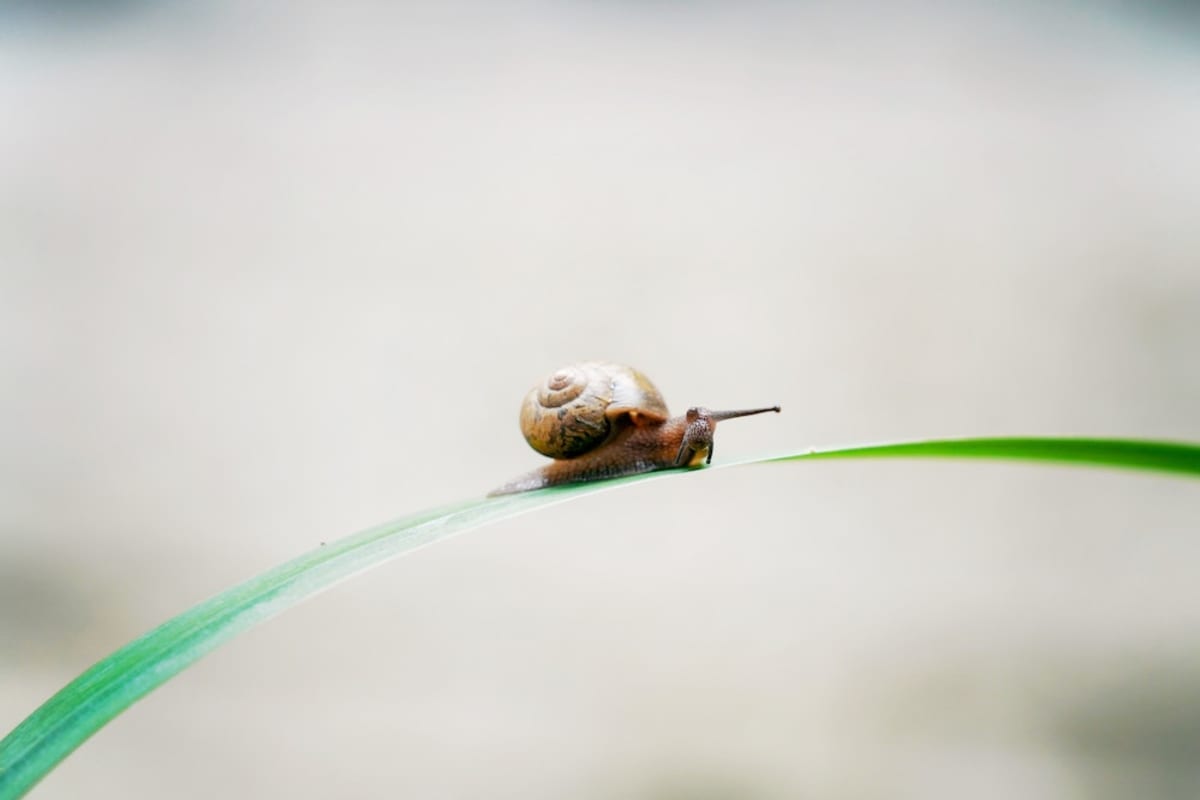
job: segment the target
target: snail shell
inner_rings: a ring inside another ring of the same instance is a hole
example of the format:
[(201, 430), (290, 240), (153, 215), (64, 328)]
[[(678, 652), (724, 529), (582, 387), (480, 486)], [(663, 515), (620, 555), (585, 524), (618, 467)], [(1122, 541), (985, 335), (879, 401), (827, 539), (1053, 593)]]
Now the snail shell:
[(529, 391), (521, 407), (520, 425), (527, 442), (538, 452), (556, 459), (572, 458), (592, 450), (607, 441), (625, 424), (642, 425), (664, 422), (670, 415), (660, 392), (646, 376), (631, 367), (609, 362), (588, 361), (563, 367)]

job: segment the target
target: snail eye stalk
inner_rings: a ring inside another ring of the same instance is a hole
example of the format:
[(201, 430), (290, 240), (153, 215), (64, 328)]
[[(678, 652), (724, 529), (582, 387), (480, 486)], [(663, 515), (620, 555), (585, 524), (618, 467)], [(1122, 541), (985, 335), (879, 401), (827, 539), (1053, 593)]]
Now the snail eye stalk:
[(721, 411), (709, 412), (713, 421), (718, 421), (770, 412), (781, 413), (781, 407), (779, 405), (754, 409), (740, 410)]

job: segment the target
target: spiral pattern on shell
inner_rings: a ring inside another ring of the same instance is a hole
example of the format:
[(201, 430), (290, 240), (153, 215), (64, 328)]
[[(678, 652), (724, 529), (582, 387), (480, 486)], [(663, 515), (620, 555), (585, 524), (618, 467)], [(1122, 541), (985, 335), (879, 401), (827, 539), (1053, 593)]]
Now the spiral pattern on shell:
[(542, 454), (559, 459), (570, 458), (583, 454), (605, 442), (625, 417), (635, 423), (666, 420), (668, 412), (660, 393), (643, 374), (627, 366), (606, 362), (582, 362), (564, 367), (530, 390), (521, 406), (520, 421), (522, 432), (530, 446)]

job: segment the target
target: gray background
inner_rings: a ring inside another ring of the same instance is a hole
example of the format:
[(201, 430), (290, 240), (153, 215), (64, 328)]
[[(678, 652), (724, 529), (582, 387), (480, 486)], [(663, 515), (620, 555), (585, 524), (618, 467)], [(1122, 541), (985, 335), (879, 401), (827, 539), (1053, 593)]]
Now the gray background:
[[(674, 408), (782, 403), (784, 414), (722, 425), (718, 459), (865, 441), (962, 434), (1096, 434), (1200, 439), (1200, 93), (1200, 37), (1184, 6), (1067, 5), (602, 3), (431, 4), (206, 3), (7, 6), (0, 34), (0, 724), (5, 731), (95, 659), (204, 597), (325, 541), (414, 510), (479, 494), (539, 462), (516, 432), (516, 406), (528, 386), (560, 364), (587, 357), (627, 361), (651, 375)], [(829, 797), (1194, 797), (1200, 789), (1199, 487), (1189, 480), (999, 464), (832, 462), (719, 471), (605, 494), (481, 530), (377, 569), (233, 641), (106, 727), (36, 789), (35, 797)]]

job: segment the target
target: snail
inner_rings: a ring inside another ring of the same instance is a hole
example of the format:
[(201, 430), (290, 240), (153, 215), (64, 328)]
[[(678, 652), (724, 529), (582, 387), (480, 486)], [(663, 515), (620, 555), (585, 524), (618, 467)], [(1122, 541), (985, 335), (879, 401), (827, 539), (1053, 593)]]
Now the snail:
[(608, 362), (591, 361), (572, 364), (557, 371), (527, 393), (520, 412), (520, 427), (530, 447), (556, 460), (491, 492), (490, 496), (510, 494), (564, 484), (599, 480), (659, 470), (710, 464), (713, 452), (713, 434), (717, 421), (780, 410), (779, 406), (731, 411), (714, 411), (701, 407), (690, 407), (684, 415), (671, 417), (661, 394), (646, 376), (631, 367)]

